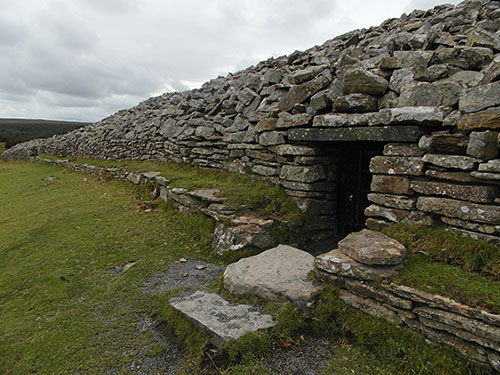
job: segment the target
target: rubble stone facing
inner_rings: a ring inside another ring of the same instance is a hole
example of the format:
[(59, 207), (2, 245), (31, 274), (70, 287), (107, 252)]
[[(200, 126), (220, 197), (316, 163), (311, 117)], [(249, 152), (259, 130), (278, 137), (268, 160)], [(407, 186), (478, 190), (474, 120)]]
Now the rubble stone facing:
[[(449, 199), (482, 205), (491, 214), (500, 208), (500, 196), (492, 197), (500, 182), (500, 170), (489, 166), (489, 162), (499, 158), (498, 134), (500, 127), (500, 26), (499, 22), (500, 2), (491, 0), (468, 0), (458, 5), (441, 5), (426, 11), (415, 11), (400, 18), (388, 20), (380, 25), (338, 36), (308, 50), (266, 60), (244, 70), (210, 80), (197, 89), (166, 94), (151, 98), (93, 124), (66, 134), (19, 144), (3, 153), (3, 159), (27, 160), (42, 154), (105, 159), (135, 159), (182, 163), (255, 175), (281, 185), (313, 219), (303, 228), (312, 228), (305, 235), (315, 239), (325, 238), (336, 233), (337, 222), (335, 197), (343, 174), (339, 153), (351, 142), (362, 148), (364, 142), (383, 143), (384, 153), (373, 158), (371, 165), (373, 202), (366, 210), (369, 224), (379, 226), (392, 220), (425, 223), (437, 222), (466, 235), (500, 241), (498, 232), (485, 233), (482, 228), (498, 224), (474, 220), (475, 215), (450, 216), (448, 211), (426, 206), (427, 198), (444, 202)], [(168, 189), (159, 193), (186, 208), (200, 198), (189, 195), (177, 196)], [(243, 243), (239, 231), (220, 227), (221, 244), (231, 240)], [(137, 183), (142, 183), (144, 176), (129, 176)], [(406, 201), (401, 198), (391, 198), (380, 194), (409, 197)], [(318, 209), (320, 201), (328, 202), (323, 211)]]

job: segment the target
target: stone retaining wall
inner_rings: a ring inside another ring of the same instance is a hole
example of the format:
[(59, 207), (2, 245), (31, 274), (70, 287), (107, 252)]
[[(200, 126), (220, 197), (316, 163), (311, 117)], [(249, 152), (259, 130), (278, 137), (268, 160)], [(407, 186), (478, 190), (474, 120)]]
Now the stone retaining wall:
[(215, 220), (216, 224), (212, 244), (212, 248), (219, 254), (228, 251), (238, 250), (247, 246), (252, 246), (262, 249), (266, 249), (276, 244), (270, 233), (271, 228), (277, 225), (287, 225), (277, 220), (261, 217), (252, 212), (252, 207), (242, 206), (228, 206), (223, 203), (225, 199), (217, 196), (222, 191), (215, 189), (202, 189), (191, 191), (185, 189), (168, 186), (169, 181), (158, 172), (147, 172), (139, 173), (127, 172), (125, 168), (108, 168), (85, 164), (74, 163), (67, 160), (54, 160), (37, 157), (36, 160), (50, 165), (62, 167), (75, 171), (97, 176), (111, 176), (115, 178), (125, 180), (136, 185), (141, 185), (147, 188), (152, 199), (160, 198), (166, 202), (171, 202), (178, 211), (185, 213), (201, 213)]
[(311, 239), (331, 236), (337, 233), (339, 204), (338, 190), (348, 188), (341, 183), (343, 171), (339, 156), (350, 142), (356, 141), (356, 147), (363, 148), (363, 142), (376, 142), (385, 146), (384, 153), (373, 158), (369, 167), (373, 177), (369, 198), (372, 203), (366, 210), (368, 227), (379, 227), (387, 222), (440, 223), (464, 234), (489, 240), (500, 240), (500, 206), (498, 186), (500, 182), (500, 162), (498, 145), (500, 124), (500, 2), (491, 0), (470, 0), (456, 6), (441, 5), (427, 11), (417, 10), (398, 19), (391, 19), (376, 27), (349, 32), (306, 51), (264, 61), (245, 70), (209, 81), (199, 89), (178, 93), (169, 93), (147, 100), (132, 108), (121, 111), (95, 124), (64, 135), (18, 145), (1, 155), (5, 159), (27, 159), (42, 154), (109, 159), (150, 159), (179, 162), (257, 175), (282, 185), (304, 211), (310, 214), (307, 230)]
[(451, 346), (466, 357), (483, 364), (489, 364), (500, 373), (500, 316), (476, 309), (439, 295), (435, 295), (402, 285), (391, 283), (376, 285), (372, 282), (359, 280), (353, 278), (337, 276), (324, 271), (318, 270), (320, 277), (340, 287), (340, 298), (348, 304), (373, 316), (385, 319), (395, 324), (401, 325), (422, 334), (431, 339)]

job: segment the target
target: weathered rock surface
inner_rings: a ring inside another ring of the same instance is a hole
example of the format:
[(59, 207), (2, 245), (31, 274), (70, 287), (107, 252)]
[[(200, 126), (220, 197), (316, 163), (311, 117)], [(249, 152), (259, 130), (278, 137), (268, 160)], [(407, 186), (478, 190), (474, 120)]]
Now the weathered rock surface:
[(350, 94), (359, 93), (366, 94), (378, 97), (383, 95), (389, 89), (389, 83), (382, 77), (374, 74), (360, 67), (356, 67), (348, 70), (345, 74), (342, 81), (342, 90), (344, 94)]
[(179, 297), (170, 299), (169, 304), (184, 315), (207, 334), (215, 345), (220, 347), (228, 341), (235, 340), (242, 336), (246, 333), (269, 328), (275, 325), (273, 318), (269, 315), (260, 313), (255, 307), (239, 304), (234, 304), (230, 303), (218, 295), (213, 293), (198, 291), (191, 295), (184, 297)]
[(411, 157), (387, 156), (376, 156), (371, 159), (369, 168), (370, 172), (377, 174), (402, 175), (413, 175), (418, 176), (424, 174), (424, 163), (421, 158)]
[(397, 266), (386, 266), (368, 265), (362, 264), (341, 252), (340, 249), (336, 249), (316, 257), (315, 265), (317, 269), (339, 276), (363, 280), (374, 280), (382, 278), (387, 278), (393, 275), (397, 272), (398, 268)]
[(486, 108), (500, 105), (500, 82), (494, 82), (492, 83), (471, 88), (466, 91), (463, 96), (460, 97), (459, 106), (460, 110), (467, 113), (470, 112), (476, 112)]
[(228, 266), (224, 273), (224, 287), (233, 294), (240, 296), (256, 295), (266, 300), (284, 301), (289, 300), (299, 307), (304, 308), (309, 306), (320, 289), (308, 278), (308, 274), (314, 269), (314, 258), (311, 254), (287, 245), (280, 245), (258, 255), (243, 259)]
[(470, 220), (478, 222), (494, 224), (500, 224), (500, 207), (483, 205), (445, 198), (423, 197), (419, 197), (417, 201), (417, 208), (422, 211), (440, 214), (447, 216), (454, 217), (464, 220)]
[(411, 188), (415, 191), (427, 195), (443, 195), (467, 201), (470, 201), (482, 203), (488, 203), (493, 202), (498, 195), (498, 190), (496, 187), (488, 186), (479, 186), (455, 184), (431, 181), (416, 180), (411, 182)]
[(498, 132), (485, 131), (483, 132), (471, 132), (467, 149), (467, 154), (473, 157), (480, 159), (495, 159), (498, 155), (498, 147), (497, 142)]
[(403, 261), (406, 254), (406, 249), (401, 243), (379, 232), (364, 229), (361, 231), (350, 234), (338, 243), (339, 250), (346, 255), (359, 262), (368, 265), (396, 265)]
[(451, 155), (431, 154), (425, 154), (422, 160), (427, 163), (435, 165), (441, 167), (457, 169), (468, 171), (474, 169), (480, 160), (475, 158), (464, 156)]

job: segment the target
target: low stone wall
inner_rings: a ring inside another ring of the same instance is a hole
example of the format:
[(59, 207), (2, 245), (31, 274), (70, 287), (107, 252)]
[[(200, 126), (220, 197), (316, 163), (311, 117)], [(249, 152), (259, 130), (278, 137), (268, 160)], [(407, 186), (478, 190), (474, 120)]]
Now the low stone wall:
[(125, 168), (110, 168), (91, 165), (74, 163), (67, 160), (54, 160), (37, 157), (36, 160), (50, 165), (62, 167), (75, 171), (97, 176), (111, 176), (115, 178), (125, 180), (136, 185), (141, 185), (147, 188), (152, 199), (160, 198), (166, 202), (171, 202), (178, 211), (185, 213), (202, 213), (216, 221), (216, 225), (213, 238), (212, 247), (218, 254), (228, 251), (238, 250), (248, 246), (252, 246), (262, 249), (267, 249), (276, 244), (270, 233), (270, 229), (277, 225), (286, 225), (274, 219), (264, 218), (257, 215), (253, 212), (251, 207), (241, 206), (236, 207), (224, 205), (224, 198), (217, 197), (220, 191), (216, 189), (202, 189), (191, 191), (185, 189), (169, 187), (167, 178), (160, 176), (160, 172), (151, 172), (137, 173), (127, 172)]
[(385, 319), (393, 323), (407, 327), (431, 339), (451, 346), (466, 357), (482, 364), (489, 364), (500, 373), (500, 316), (480, 309), (470, 307), (439, 295), (435, 295), (410, 287), (391, 282), (389, 278), (397, 273), (405, 264), (406, 249), (403, 245), (382, 233), (365, 229), (360, 232), (352, 233), (338, 243), (338, 248), (316, 257), (315, 261), (316, 273), (321, 279), (334, 284), (340, 289), (340, 298), (346, 303), (373, 316)]
[(402, 285), (392, 283), (375, 286), (372, 282), (343, 277), (334, 276), (325, 272), (320, 272), (320, 276), (340, 287), (340, 298), (348, 304), (373, 316), (385, 319), (395, 324), (402, 325), (422, 334), (431, 339), (451, 346), (466, 357), (483, 364), (489, 364), (500, 373), (500, 315), (493, 314), (461, 304), (453, 300), (439, 295), (435, 295)]

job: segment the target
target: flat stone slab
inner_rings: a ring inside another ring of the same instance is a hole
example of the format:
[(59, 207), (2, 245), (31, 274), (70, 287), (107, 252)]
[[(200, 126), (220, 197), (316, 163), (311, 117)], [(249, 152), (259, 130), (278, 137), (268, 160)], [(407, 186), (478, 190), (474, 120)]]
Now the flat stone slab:
[(201, 189), (190, 192), (189, 194), (194, 197), (198, 198), (202, 200), (214, 203), (219, 203), (223, 202), (226, 198), (217, 197), (217, 194), (221, 193), (221, 191), (217, 189)]
[(340, 276), (363, 280), (373, 280), (390, 277), (395, 274), (397, 270), (401, 268), (401, 264), (397, 266), (371, 266), (362, 264), (342, 253), (338, 248), (327, 253), (317, 256), (315, 262), (316, 268), (322, 271), (332, 274)]
[(361, 263), (368, 265), (395, 265), (401, 263), (406, 255), (406, 249), (402, 244), (382, 233), (366, 229), (361, 230), (363, 231), (351, 233), (338, 243), (338, 247), (341, 252), (353, 259)]
[(309, 273), (314, 270), (314, 256), (304, 251), (285, 245), (280, 245), (258, 255), (243, 259), (228, 266), (224, 273), (224, 287), (233, 294), (241, 296), (246, 295), (256, 295), (267, 300), (290, 301), (300, 308), (307, 307), (314, 299), (319, 290), (308, 277)]
[(227, 342), (232, 340), (236, 340), (247, 333), (269, 328), (276, 324), (270, 315), (260, 313), (256, 307), (247, 305), (230, 303), (217, 294), (202, 291), (198, 291), (186, 297), (178, 297), (170, 299), (169, 303), (172, 307), (180, 312), (208, 335), (214, 345), (220, 347)]
[(332, 128), (318, 129), (320, 128), (298, 129), (292, 129), (288, 131), (288, 139), (291, 141), (368, 141), (391, 142), (417, 142), (424, 133), (423, 129), (417, 126), (374, 126), (372, 127)]

